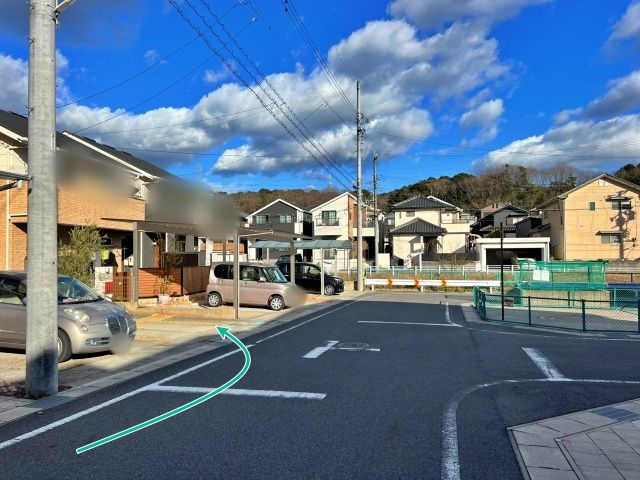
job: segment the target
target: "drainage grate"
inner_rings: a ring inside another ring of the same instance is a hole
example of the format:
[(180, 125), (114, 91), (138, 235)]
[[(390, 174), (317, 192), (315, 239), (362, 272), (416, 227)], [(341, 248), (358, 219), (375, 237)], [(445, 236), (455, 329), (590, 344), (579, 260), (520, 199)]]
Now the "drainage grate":
[(638, 413), (631, 411), (615, 407), (607, 406), (606, 407), (602, 407), (591, 410), (591, 412), (599, 415), (608, 418), (619, 421), (628, 421), (640, 419), (640, 415)]

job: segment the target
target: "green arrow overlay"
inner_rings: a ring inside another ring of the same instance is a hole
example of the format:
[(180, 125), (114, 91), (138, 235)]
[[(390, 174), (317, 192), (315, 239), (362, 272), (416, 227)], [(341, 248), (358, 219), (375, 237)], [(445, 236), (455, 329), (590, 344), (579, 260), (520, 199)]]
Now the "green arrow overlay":
[(246, 346), (225, 327), (216, 326), (216, 328), (222, 339), (228, 338), (240, 348), (244, 355), (245, 359), (243, 367), (233, 378), (214, 390), (197, 398), (186, 404), (136, 425), (76, 449), (76, 453), (80, 454), (108, 443), (170, 418), (196, 406), (214, 397), (238, 382), (248, 371), (251, 363), (251, 356)]

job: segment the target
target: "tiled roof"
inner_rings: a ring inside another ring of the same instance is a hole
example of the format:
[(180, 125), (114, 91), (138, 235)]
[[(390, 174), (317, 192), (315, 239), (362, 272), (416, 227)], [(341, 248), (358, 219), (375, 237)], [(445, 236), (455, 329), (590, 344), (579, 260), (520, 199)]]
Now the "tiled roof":
[(397, 203), (392, 206), (392, 210), (421, 209), (456, 209), (453, 205), (449, 204), (434, 197), (420, 196), (416, 196), (409, 199)]
[(0, 125), (8, 130), (9, 130), (22, 137), (28, 137), (28, 125), (27, 118), (23, 116), (16, 113), (0, 109)]
[(443, 228), (426, 221), (419, 218), (417, 218), (405, 224), (393, 229), (389, 233), (392, 235), (409, 235), (413, 234), (428, 235), (438, 235), (445, 234), (447, 231)]
[[(501, 227), (492, 225), (488, 225), (478, 230), (483, 233), (485, 233), (495, 231), (499, 231)], [(516, 226), (514, 225), (503, 225), (503, 228), (504, 232), (515, 232), (516, 230)]]

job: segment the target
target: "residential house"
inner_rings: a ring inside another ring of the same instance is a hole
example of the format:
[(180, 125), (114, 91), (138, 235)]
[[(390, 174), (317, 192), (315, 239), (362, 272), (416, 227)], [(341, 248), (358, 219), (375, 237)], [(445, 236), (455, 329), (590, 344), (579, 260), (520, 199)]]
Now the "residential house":
[[(318, 264), (322, 261), (335, 263), (338, 269), (348, 269), (350, 264), (354, 264), (357, 254), (355, 242), (357, 241), (357, 198), (349, 192), (345, 192), (311, 209), (314, 225), (314, 239), (321, 240), (338, 240), (351, 241), (353, 245), (352, 251), (342, 250), (324, 250), (324, 259), (320, 258), (320, 251), (313, 251), (313, 262)], [(362, 218), (363, 256), (364, 260), (370, 260), (374, 258), (374, 224), (375, 220), (372, 208), (364, 206)]]
[[(195, 213), (183, 192), (194, 189), (177, 177), (154, 165), (134, 156), (88, 138), (66, 132), (56, 134), (57, 152), (58, 216), (58, 238), (65, 244), (73, 227), (95, 225), (103, 237), (103, 252), (121, 269), (132, 264), (134, 222), (194, 223), (191, 213)], [(19, 270), (25, 268), (27, 252), (27, 183), (18, 183), (0, 194), (0, 269)], [(28, 126), (27, 117), (0, 109), (0, 170), (16, 174), (27, 174)], [(158, 240), (162, 240), (166, 249), (181, 252), (187, 259), (185, 265), (204, 265), (207, 256), (202, 251), (206, 243), (199, 235), (170, 234), (159, 232), (141, 232), (139, 267), (155, 267), (159, 261)], [(172, 211), (164, 206), (171, 203), (176, 204)], [(9, 185), (10, 180), (0, 180), (0, 184)]]
[(533, 236), (551, 236), (551, 254), (553, 258), (563, 260), (594, 260), (598, 259), (621, 260), (635, 260), (640, 258), (638, 211), (640, 196), (640, 186), (628, 182), (608, 174), (602, 174), (536, 207), (542, 218), (542, 225), (533, 231)]
[(392, 254), (405, 262), (415, 260), (419, 254), (423, 253), (423, 259), (433, 258), (439, 254), (463, 254), (468, 252), (470, 227), (476, 220), (475, 216), (466, 214), (459, 208), (433, 196), (416, 196), (407, 200), (395, 204), (390, 208), (394, 215), (393, 222), (393, 228), (389, 232)]
[[(273, 230), (300, 235), (300, 239), (313, 237), (313, 228), (312, 213), (294, 205), (282, 199), (277, 199), (247, 216), (247, 221), (250, 228), (272, 228)], [(251, 238), (249, 240), (248, 250), (249, 260), (277, 260), (278, 256), (285, 254), (289, 254), (289, 249), (266, 249), (251, 247), (259, 238)], [(300, 250), (295, 253), (301, 254), (305, 260), (311, 260), (312, 254), (310, 250)]]
[(516, 224), (529, 216), (529, 212), (525, 210), (510, 204), (501, 204), (498, 208), (493, 209), (492, 206), (483, 208), (480, 212), (486, 212), (480, 219), (471, 226), (471, 233), (480, 237), (500, 236), (500, 224), (502, 224), (505, 238), (516, 238)]

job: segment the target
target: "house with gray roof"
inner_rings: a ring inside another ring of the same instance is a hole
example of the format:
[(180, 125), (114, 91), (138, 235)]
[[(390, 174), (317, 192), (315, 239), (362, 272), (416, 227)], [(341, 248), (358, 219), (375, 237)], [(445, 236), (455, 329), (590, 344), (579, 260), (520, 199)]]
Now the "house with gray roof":
[(392, 224), (388, 232), (388, 242), (392, 255), (404, 261), (405, 265), (415, 263), (420, 254), (426, 260), (435, 258), (440, 254), (461, 254), (468, 251), (470, 227), (475, 221), (475, 217), (465, 213), (458, 207), (433, 196), (416, 196), (390, 206), (393, 219), (388, 219)]

